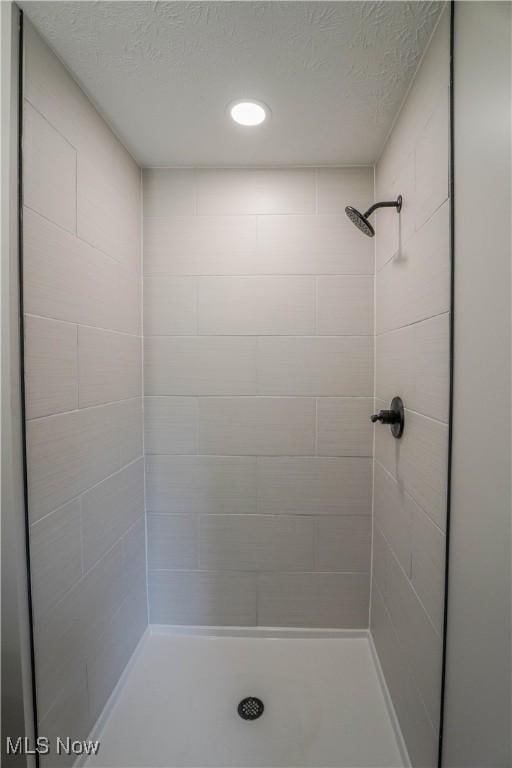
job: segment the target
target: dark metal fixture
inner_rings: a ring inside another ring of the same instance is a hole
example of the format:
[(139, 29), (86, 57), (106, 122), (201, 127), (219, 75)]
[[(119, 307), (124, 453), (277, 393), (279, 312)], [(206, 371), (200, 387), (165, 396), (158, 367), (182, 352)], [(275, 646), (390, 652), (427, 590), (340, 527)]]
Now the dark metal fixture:
[(398, 396), (393, 398), (393, 399), (388, 410), (380, 410), (379, 413), (371, 416), (371, 421), (374, 423), (378, 422), (390, 425), (391, 431), (395, 438), (399, 438), (403, 435), (405, 417), (404, 414), (404, 407), (402, 399)]
[(242, 699), (238, 705), (238, 713), (241, 718), (245, 720), (256, 720), (263, 714), (264, 708), (263, 702), (257, 697), (250, 696)]
[(375, 236), (375, 231), (372, 225), (368, 220), (368, 217), (377, 209), (385, 207), (394, 207), (398, 214), (401, 210), (402, 206), (402, 197), (400, 194), (396, 201), (386, 201), (373, 204), (364, 214), (351, 206), (346, 206), (345, 211), (348, 217), (361, 232), (370, 237)]

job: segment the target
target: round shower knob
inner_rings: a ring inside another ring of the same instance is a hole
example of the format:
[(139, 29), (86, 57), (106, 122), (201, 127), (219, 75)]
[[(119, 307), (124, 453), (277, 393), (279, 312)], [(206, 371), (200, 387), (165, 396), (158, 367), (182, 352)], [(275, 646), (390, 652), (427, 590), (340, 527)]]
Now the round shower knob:
[(395, 438), (399, 438), (402, 436), (404, 428), (404, 408), (403, 403), (400, 397), (396, 396), (392, 401), (389, 409), (384, 410), (380, 410), (378, 414), (373, 414), (370, 420), (374, 423), (379, 422), (382, 424), (390, 425), (391, 431)]

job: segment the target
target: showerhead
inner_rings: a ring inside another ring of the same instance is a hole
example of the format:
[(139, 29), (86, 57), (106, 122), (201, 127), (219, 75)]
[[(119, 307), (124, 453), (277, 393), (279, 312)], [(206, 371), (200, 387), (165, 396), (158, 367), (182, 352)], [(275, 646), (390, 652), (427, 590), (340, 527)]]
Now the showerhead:
[(344, 209), (348, 217), (357, 228), (366, 235), (372, 238), (375, 234), (374, 228), (364, 215), (352, 206), (348, 206)]
[(375, 231), (372, 225), (368, 220), (368, 218), (376, 209), (384, 207), (394, 207), (399, 214), (402, 206), (402, 197), (400, 194), (396, 201), (386, 201), (373, 204), (364, 214), (351, 206), (346, 206), (345, 211), (347, 216), (358, 229), (366, 235), (370, 237), (374, 237)]

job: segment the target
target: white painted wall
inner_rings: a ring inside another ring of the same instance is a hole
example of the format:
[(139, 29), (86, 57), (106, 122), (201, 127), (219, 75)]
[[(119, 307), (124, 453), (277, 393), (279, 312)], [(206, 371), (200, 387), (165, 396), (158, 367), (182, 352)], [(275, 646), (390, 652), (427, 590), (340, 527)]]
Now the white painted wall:
[(511, 764), (510, 673), (511, 658), (510, 611), (510, 501), (510, 391), (511, 135), (511, 4), (496, 2), (455, 3), (454, 97), (455, 155), (455, 355), (452, 494), (446, 707), (443, 765), (455, 768), (490, 766), (502, 768)]

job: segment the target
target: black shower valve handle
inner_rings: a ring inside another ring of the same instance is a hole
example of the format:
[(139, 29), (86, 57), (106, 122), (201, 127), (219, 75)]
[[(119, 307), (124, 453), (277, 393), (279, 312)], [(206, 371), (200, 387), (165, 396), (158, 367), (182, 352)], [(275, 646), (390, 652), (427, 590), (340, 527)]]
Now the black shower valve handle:
[(398, 439), (402, 436), (404, 430), (405, 418), (405, 410), (403, 402), (399, 396), (395, 396), (392, 401), (389, 409), (380, 410), (378, 413), (372, 415), (370, 418), (373, 423), (379, 422), (383, 424), (389, 425), (393, 436)]
[(400, 421), (400, 415), (397, 411), (391, 410), (380, 410), (378, 414), (373, 414), (371, 417), (371, 421), (374, 423), (379, 422), (383, 424), (392, 424), (396, 423)]

